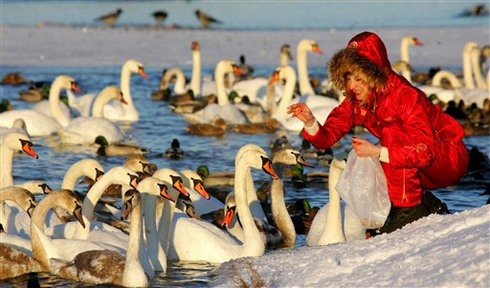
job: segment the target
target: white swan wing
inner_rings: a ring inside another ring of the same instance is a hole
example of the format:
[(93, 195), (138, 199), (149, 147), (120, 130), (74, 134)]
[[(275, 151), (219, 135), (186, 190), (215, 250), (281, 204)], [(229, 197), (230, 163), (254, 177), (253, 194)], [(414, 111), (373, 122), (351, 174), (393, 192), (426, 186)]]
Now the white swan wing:
[(79, 144), (90, 144), (94, 142), (97, 136), (102, 135), (106, 138), (109, 143), (119, 142), (124, 139), (125, 135), (117, 125), (103, 118), (93, 117), (79, 117), (71, 121), (69, 125), (62, 129), (57, 130), (62, 143)]
[(40, 137), (52, 135), (56, 133), (57, 129), (61, 127), (54, 119), (46, 115), (37, 112), (32, 110), (16, 110), (6, 111), (0, 114), (0, 126), (7, 127), (11, 127), (15, 120), (19, 118), (23, 119), (26, 125), (27, 131), (28, 134), (33, 137)]

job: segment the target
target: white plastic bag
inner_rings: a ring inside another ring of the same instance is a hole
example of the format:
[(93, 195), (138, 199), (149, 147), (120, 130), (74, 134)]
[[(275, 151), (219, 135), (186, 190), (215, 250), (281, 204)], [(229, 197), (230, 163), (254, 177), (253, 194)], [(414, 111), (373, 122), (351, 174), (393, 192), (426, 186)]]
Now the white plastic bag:
[(374, 157), (358, 157), (355, 151), (351, 150), (348, 156), (345, 168), (342, 172), (339, 180), (336, 186), (336, 189), (343, 200), (356, 214), (361, 221), (363, 226), (370, 229), (382, 227), (383, 226), (390, 211), (391, 203), (389, 198), (386, 178), (379, 159)]

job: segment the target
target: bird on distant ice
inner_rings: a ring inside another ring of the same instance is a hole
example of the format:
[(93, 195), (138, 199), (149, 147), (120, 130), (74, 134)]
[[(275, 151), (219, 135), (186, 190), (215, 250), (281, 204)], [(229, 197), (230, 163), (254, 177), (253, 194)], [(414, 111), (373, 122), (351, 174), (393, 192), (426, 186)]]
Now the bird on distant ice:
[(198, 19), (201, 23), (204, 29), (207, 29), (213, 23), (222, 24), (222, 22), (216, 19), (197, 9), (196, 11), (195, 9), (195, 14)]
[(152, 16), (153, 16), (155, 20), (157, 25), (162, 25), (163, 23), (166, 19), (168, 15), (168, 13), (166, 11), (162, 10), (158, 10), (154, 12), (153, 11)]
[(113, 27), (121, 14), (122, 14), (123, 10), (119, 8), (118, 9), (112, 12), (102, 16), (95, 19), (97, 21), (101, 21), (106, 22), (107, 25), (111, 27)]

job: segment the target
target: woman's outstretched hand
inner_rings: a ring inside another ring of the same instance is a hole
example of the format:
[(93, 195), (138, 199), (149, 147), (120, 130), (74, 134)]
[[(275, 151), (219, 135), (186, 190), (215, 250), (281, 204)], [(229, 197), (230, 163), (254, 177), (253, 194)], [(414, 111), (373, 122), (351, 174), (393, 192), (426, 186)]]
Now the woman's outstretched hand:
[(361, 138), (353, 137), (352, 140), (352, 144), (353, 148), (358, 156), (361, 157), (368, 157), (372, 156), (375, 157), (379, 157), (381, 148), (376, 146), (370, 142), (366, 140)]
[(307, 105), (303, 103), (297, 103), (289, 106), (288, 109), (287, 113), (293, 115), (291, 116), (295, 117), (301, 121), (308, 127), (309, 127), (313, 126), (316, 120), (311, 111)]

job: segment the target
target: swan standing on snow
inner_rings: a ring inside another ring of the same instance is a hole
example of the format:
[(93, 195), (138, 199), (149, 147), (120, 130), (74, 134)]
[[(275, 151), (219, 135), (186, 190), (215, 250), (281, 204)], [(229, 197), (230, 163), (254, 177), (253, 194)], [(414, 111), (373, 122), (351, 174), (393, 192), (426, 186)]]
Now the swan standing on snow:
[(123, 207), (122, 216), (125, 220), (130, 214), (130, 234), (128, 246), (125, 256), (116, 251), (106, 250), (86, 251), (76, 255), (73, 261), (52, 269), (54, 273), (64, 278), (71, 279), (80, 282), (91, 284), (112, 284), (127, 287), (149, 287), (149, 278), (142, 266), (139, 260), (138, 253), (140, 249), (141, 233), (142, 204), (140, 192), (133, 189), (126, 192), (123, 198)]
[(118, 125), (104, 118), (103, 117), (103, 110), (110, 100), (114, 99), (118, 100), (124, 104), (128, 104), (121, 91), (117, 86), (108, 86), (102, 90), (96, 99), (92, 111), (92, 117), (78, 117), (71, 120), (68, 125), (57, 129), (60, 140), (61, 143), (76, 144), (92, 144), (98, 135), (103, 135), (109, 143), (118, 142), (122, 141), (124, 139), (125, 135)]
[(265, 246), (262, 238), (255, 224), (247, 204), (246, 185), (246, 177), (247, 173), (251, 168), (260, 169), (275, 178), (278, 177), (272, 168), (271, 161), (266, 154), (252, 149), (243, 152), (239, 158), (235, 160), (235, 191), (237, 203), (240, 211), (240, 218), (243, 228), (245, 234), (243, 243), (237, 242), (230, 236), (212, 224), (194, 219), (186, 218), (180, 218), (176, 224), (173, 233), (168, 254), (168, 259), (191, 260), (197, 260), (208, 261), (218, 263), (241, 257), (252, 256), (262, 256), (265, 250)]
[(50, 272), (50, 261), (38, 234), (42, 230), (38, 227), (44, 226), (45, 217), (48, 210), (57, 205), (73, 212), (73, 214), (83, 226), (83, 223), (80, 217), (80, 209), (81, 202), (74, 192), (67, 190), (59, 190), (47, 195), (41, 200), (33, 211), (31, 223), (31, 235), (34, 235), (30, 241), (32, 254), (34, 258), (30, 256), (31, 252), (25, 249), (22, 249), (13, 244), (0, 243), (0, 279), (4, 279), (16, 277), (25, 274), (33, 272)]
[(344, 153), (335, 155), (331, 163), (329, 173), (329, 182), (328, 186), (329, 192), (329, 203), (320, 209), (313, 221), (306, 239), (307, 246), (319, 245), (323, 245), (355, 240), (366, 239), (366, 230), (362, 225), (360, 219), (356, 216), (354, 212), (345, 205), (341, 206), (340, 196), (335, 188), (338, 182), (341, 173), (345, 166), (347, 154)]
[(19, 118), (23, 119), (26, 125), (27, 132), (31, 137), (44, 136), (48, 136), (56, 133), (58, 128), (68, 125), (70, 121), (70, 118), (62, 112), (60, 104), (60, 94), (62, 89), (80, 92), (79, 88), (77, 87), (74, 79), (65, 75), (59, 75), (53, 82), (50, 89), (49, 100), (50, 111), (52, 116), (52, 118), (44, 114), (29, 109), (13, 110), (4, 112), (0, 114), (0, 126), (11, 127), (14, 121)]

